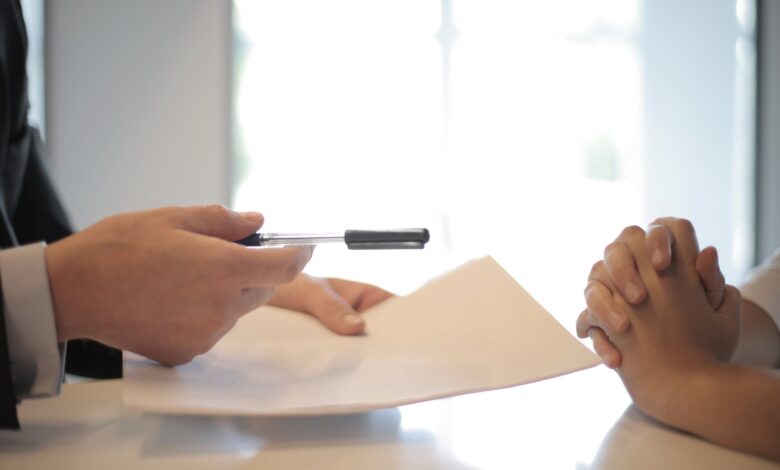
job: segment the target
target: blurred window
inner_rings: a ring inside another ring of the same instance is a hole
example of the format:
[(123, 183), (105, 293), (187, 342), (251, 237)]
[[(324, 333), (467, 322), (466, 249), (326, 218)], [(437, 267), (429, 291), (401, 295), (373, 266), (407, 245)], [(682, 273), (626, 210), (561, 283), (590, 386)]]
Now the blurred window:
[(365, 279), (404, 293), (448, 265), (490, 252), (570, 329), (583, 302), (581, 295), (590, 266), (624, 225), (645, 225), (659, 215), (691, 217), (703, 244), (716, 244), (727, 279), (737, 282), (752, 261), (753, 64), (753, 2), (677, 0), (553, 0), (535, 3), (503, 0), (286, 0), (235, 0), (235, 113), (234, 206), (265, 212), (268, 231), (337, 231), (349, 228), (429, 227), (433, 238), (425, 252), (348, 252), (342, 247), (320, 247), (310, 266), (310, 272)]

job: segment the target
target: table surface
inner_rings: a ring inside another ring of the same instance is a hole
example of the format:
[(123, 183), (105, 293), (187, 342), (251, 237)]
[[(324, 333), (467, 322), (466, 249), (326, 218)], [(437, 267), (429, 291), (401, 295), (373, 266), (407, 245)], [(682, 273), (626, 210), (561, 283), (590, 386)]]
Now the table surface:
[(771, 462), (721, 448), (666, 427), (641, 414), (632, 405), (616, 375), (601, 367), (523, 386), (359, 414), (309, 417), (225, 417), (148, 415), (124, 409), (121, 380), (66, 384), (59, 398), (26, 401), (19, 407), (22, 431), (0, 431), (0, 469), (50, 468), (255, 468), (370, 468), (375, 469), (416, 468), (532, 468), (619, 469), (666, 468), (749, 469), (780, 468)]

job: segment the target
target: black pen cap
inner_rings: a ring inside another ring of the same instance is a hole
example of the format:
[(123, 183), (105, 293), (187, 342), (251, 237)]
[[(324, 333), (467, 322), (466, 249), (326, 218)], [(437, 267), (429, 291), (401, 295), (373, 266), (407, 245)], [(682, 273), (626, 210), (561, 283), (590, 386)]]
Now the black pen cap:
[(428, 229), (424, 228), (415, 228), (411, 229), (402, 229), (382, 231), (360, 230), (345, 230), (345, 241), (349, 249), (357, 250), (366, 249), (376, 250), (377, 249), (423, 249), (425, 244), (429, 241), (430, 237)]

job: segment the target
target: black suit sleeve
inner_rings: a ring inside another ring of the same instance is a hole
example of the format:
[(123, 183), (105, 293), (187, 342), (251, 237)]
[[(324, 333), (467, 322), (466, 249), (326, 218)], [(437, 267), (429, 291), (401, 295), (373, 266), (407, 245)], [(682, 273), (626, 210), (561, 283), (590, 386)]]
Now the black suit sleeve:
[[(43, 240), (51, 243), (71, 234), (71, 227), (45, 167), (43, 143), (37, 131), (27, 124), (28, 101), (25, 62), (27, 49), (26, 34), (20, 0), (0, 0), (0, 249)], [(91, 341), (70, 342), (65, 369), (69, 372), (98, 377), (121, 377), (121, 352)], [(12, 371), (7, 340), (6, 320), (0, 291), (0, 427), (18, 428)]]
[(0, 288), (0, 428), (11, 429), (18, 429), (20, 427), (16, 410), (16, 396), (15, 398), (10, 363), (10, 358), (7, 341), (5, 321), (4, 304), (2, 297), (2, 291)]
[(12, 220), (13, 225), (17, 240), (20, 245), (42, 241), (52, 243), (69, 235), (72, 231), (66, 214), (50, 179), (43, 160), (44, 150), (40, 136), (37, 129), (28, 127), (27, 138), (28, 143), (24, 147), (27, 155), (21, 158), (27, 162), (22, 178), (22, 184)]
[[(23, 184), (13, 219), (13, 224), (19, 244), (24, 244), (44, 240), (49, 244), (71, 234), (70, 224), (47, 172), (43, 158), (44, 148), (37, 130), (30, 128), (30, 142), (28, 150), (27, 164), (23, 179)], [(66, 372), (96, 378), (120, 378), (122, 370), (122, 355), (120, 351), (89, 340), (68, 341), (66, 352)]]

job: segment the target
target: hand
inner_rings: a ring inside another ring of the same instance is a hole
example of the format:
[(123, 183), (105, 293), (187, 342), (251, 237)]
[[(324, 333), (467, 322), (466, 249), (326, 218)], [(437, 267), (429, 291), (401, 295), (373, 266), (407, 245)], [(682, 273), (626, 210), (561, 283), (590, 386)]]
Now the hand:
[(608, 332), (611, 341), (624, 356), (618, 372), (632, 397), (640, 409), (667, 422), (670, 418), (667, 407), (676, 392), (686, 381), (730, 356), (736, 347), (739, 334), (739, 316), (740, 294), (734, 287), (726, 285), (719, 308), (713, 308), (695, 266), (698, 254), (698, 246), (692, 226), (686, 221), (679, 221), (669, 226), (675, 242), (672, 248), (672, 261), (662, 272), (657, 272), (648, 255), (644, 231), (636, 227), (625, 230), (618, 239), (631, 253), (641, 280), (646, 289), (646, 300), (637, 306), (630, 304), (618, 293), (613, 296), (614, 305), (629, 315), (631, 328), (622, 332)]
[(276, 285), (292, 281), (311, 258), (312, 248), (248, 248), (231, 242), (248, 236), (262, 226), (263, 218), (260, 213), (238, 213), (215, 205), (184, 208), (168, 208), (118, 215), (103, 220), (83, 231), (48, 246), (46, 254), (58, 339), (90, 338), (118, 348), (129, 350), (170, 365), (188, 362), (196, 355), (208, 351), (235, 323), (241, 315), (265, 303), (273, 296)]
[(317, 318), (329, 329), (339, 334), (352, 335), (361, 333), (365, 327), (365, 322), (358, 312), (362, 312), (389, 298), (392, 294), (376, 286), (357, 282), (333, 278), (319, 278), (301, 274), (291, 283), (278, 288), (274, 297), (270, 300), (269, 304), (279, 307), (310, 314)]
[[(627, 315), (615, 306), (612, 297), (613, 293), (619, 293), (632, 304), (637, 305), (642, 303), (646, 296), (646, 289), (639, 276), (636, 266), (636, 262), (627, 246), (619, 239), (607, 246), (603, 260), (593, 265), (585, 293), (588, 308), (580, 314), (577, 323), (577, 332), (580, 337), (590, 336), (594, 344), (594, 348), (608, 367), (615, 368), (621, 364), (621, 355), (605, 334), (605, 329), (610, 329), (615, 332), (622, 332), (630, 326)], [(653, 268), (660, 272), (667, 268), (672, 261), (672, 249), (674, 241), (673, 226), (691, 226), (687, 220), (668, 217), (656, 219), (648, 228), (645, 239), (645, 247)], [(717, 252), (714, 247), (707, 247), (698, 254), (695, 266), (712, 307), (717, 308), (722, 300), (725, 281), (718, 265)], [(635, 229), (637, 227), (630, 227), (623, 232)]]

